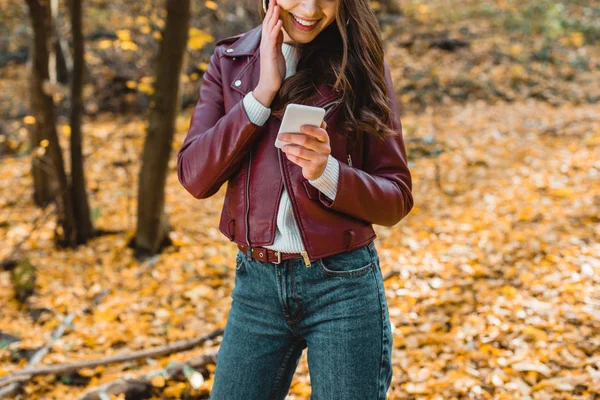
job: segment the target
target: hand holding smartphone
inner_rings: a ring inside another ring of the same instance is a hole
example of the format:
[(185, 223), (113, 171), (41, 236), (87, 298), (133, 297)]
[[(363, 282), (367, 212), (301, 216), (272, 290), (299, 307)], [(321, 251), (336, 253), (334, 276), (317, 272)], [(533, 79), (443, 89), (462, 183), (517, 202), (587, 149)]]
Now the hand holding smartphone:
[[(320, 128), (325, 115), (325, 108), (310, 106), (292, 103), (287, 105), (278, 134), (285, 132), (296, 133), (302, 133), (300, 129), (302, 125), (313, 125)], [(275, 142), (275, 147), (280, 148), (284, 145), (291, 143), (280, 140), (279, 140), (278, 136)]]

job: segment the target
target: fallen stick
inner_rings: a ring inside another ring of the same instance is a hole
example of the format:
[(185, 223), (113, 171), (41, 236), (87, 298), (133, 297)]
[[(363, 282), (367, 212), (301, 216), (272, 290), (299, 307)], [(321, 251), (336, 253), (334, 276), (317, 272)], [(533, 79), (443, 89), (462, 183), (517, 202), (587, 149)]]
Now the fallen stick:
[(164, 376), (165, 380), (172, 379), (184, 369), (186, 365), (194, 369), (198, 368), (202, 368), (206, 369), (206, 364), (211, 363), (216, 363), (217, 357), (217, 352), (202, 355), (180, 363), (172, 363), (161, 369), (150, 372), (140, 377), (125, 377), (112, 381), (91, 389), (82, 394), (77, 400), (100, 400), (103, 393), (107, 395), (109, 394), (116, 395), (124, 393), (128, 397), (143, 393), (151, 386), (151, 379), (158, 375)]
[[(37, 351), (35, 353), (28, 363), (19, 373), (27, 374), (35, 370), (35, 366), (47, 353), (56, 340), (62, 336), (67, 326), (71, 323), (75, 316), (75, 312), (68, 315), (57, 329), (51, 333), (49, 341)], [(21, 383), (23, 381), (7, 381), (9, 382), (8, 386), (0, 389), (0, 399), (6, 397), (13, 395), (20, 389)]]
[[(33, 357), (29, 361), (28, 365), (22, 370), (17, 373), (19, 373), (35, 371), (34, 366), (46, 355), (49, 349), (54, 342), (63, 335), (66, 327), (71, 324), (75, 316), (81, 312), (73, 312), (68, 315), (57, 329), (51, 333), (51, 338), (49, 342), (35, 353)], [(8, 380), (5, 384), (0, 378), (0, 386), (7, 384), (8, 386), (0, 389), (0, 399), (14, 394), (19, 390), (23, 380)], [(92, 301), (92, 306), (87, 307), (83, 311), (91, 310), (92, 307), (97, 305), (108, 292), (108, 290), (104, 289), (97, 295), (96, 295)], [(7, 377), (11, 377), (10, 373)]]
[(58, 374), (72, 372), (82, 368), (94, 368), (98, 366), (129, 361), (136, 360), (148, 357), (159, 357), (193, 348), (209, 340), (219, 336), (223, 334), (223, 328), (219, 328), (209, 334), (199, 338), (188, 339), (179, 341), (160, 347), (122, 354), (96, 360), (89, 360), (63, 364), (52, 365), (14, 372), (3, 377), (0, 377), (0, 386), (15, 382), (22, 382), (28, 380), (32, 377), (38, 375)]

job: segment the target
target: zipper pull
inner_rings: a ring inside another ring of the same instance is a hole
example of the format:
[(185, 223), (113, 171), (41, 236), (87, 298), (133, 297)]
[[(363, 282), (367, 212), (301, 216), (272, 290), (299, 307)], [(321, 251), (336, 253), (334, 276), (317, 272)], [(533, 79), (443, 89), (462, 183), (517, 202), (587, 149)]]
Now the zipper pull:
[(351, 156), (349, 153), (347, 156), (347, 160), (349, 165), (352, 166), (352, 161)]
[(305, 265), (307, 268), (310, 267), (311, 263), (306, 251), (303, 251), (299, 254), (301, 254), (304, 260), (305, 264)]

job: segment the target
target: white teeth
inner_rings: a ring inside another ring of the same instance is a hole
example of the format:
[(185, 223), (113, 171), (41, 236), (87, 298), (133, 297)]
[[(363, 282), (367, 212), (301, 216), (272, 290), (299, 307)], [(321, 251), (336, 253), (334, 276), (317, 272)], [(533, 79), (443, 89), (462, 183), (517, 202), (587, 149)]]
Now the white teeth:
[(303, 20), (298, 19), (295, 15), (291, 14), (295, 20), (299, 23), (304, 26), (311, 26), (315, 24), (316, 24), (317, 21), (309, 22), (307, 22)]

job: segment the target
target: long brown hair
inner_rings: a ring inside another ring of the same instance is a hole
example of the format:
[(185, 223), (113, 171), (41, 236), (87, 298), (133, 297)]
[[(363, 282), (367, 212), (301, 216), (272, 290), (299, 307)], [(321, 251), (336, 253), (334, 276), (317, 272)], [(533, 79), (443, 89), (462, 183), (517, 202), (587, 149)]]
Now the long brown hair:
[[(398, 133), (386, 125), (391, 118), (392, 111), (389, 106), (384, 71), (384, 55), (380, 26), (368, 0), (337, 0), (336, 20), (327, 27), (312, 41), (300, 47), (299, 58), (295, 73), (283, 81), (282, 85), (272, 104), (272, 113), (281, 117), (288, 103), (310, 104), (310, 100), (316, 93), (316, 88), (325, 83), (333, 90), (343, 94), (340, 109), (341, 133), (354, 138), (363, 133), (378, 136), (394, 135)], [(259, 0), (259, 13), (263, 21), (265, 14), (262, 7), (262, 0)]]

